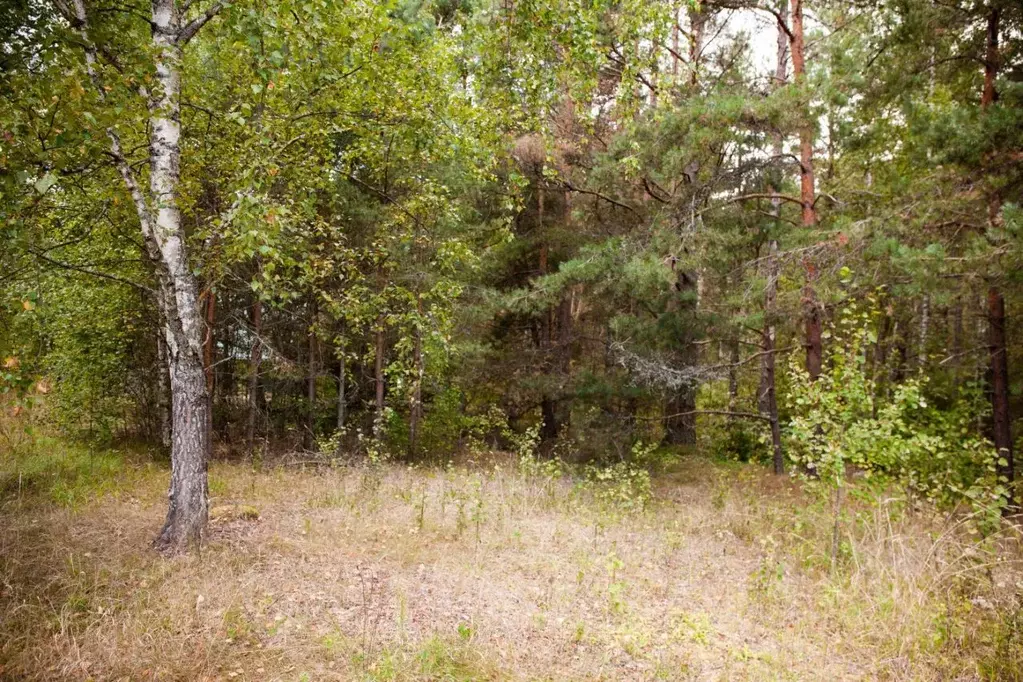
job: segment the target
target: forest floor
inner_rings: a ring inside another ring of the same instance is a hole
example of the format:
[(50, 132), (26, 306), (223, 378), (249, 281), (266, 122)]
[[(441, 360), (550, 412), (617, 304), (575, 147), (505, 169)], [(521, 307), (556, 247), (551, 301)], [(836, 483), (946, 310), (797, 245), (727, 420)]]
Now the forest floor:
[(191, 556), (165, 558), (148, 548), (165, 514), (166, 468), (129, 457), (64, 454), (24, 464), (31, 475), (4, 470), (0, 524), (0, 680), (66, 680), (1016, 680), (1023, 679), (1023, 556), (1019, 532), (1010, 527), (982, 541), (964, 531), (968, 524), (923, 511), (905, 511), (905, 499), (881, 496), (850, 502), (843, 515), (839, 556), (831, 562), (832, 510), (830, 503), (756, 467), (689, 458), (654, 478), (654, 497), (642, 510), (630, 509), (569, 477), (524, 476), (512, 457), (440, 468), (386, 466), (308, 470), (216, 463), (211, 468), (213, 519), (206, 547)]

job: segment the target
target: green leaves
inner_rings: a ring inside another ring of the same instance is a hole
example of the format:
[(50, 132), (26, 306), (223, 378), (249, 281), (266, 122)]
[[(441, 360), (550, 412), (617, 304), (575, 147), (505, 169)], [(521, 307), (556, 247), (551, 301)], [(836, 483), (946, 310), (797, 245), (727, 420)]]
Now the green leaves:
[(48, 173), (35, 181), (34, 186), (37, 193), (41, 195), (45, 194), (57, 181), (56, 176), (51, 173)]
[(988, 494), (996, 484), (993, 465), (996, 460), (991, 445), (969, 428), (983, 413), (985, 403), (975, 387), (965, 386), (952, 404), (941, 409), (933, 407), (925, 395), (929, 383), (924, 377), (909, 379), (887, 391), (878, 385), (871, 365), (863, 361), (875, 339), (871, 317), (863, 312), (844, 315), (836, 324), (826, 371), (813, 383), (795, 359), (789, 369), (793, 379), (785, 399), (793, 415), (785, 431), (789, 452), (798, 464), (813, 469), (828, 486), (843, 486), (848, 468), (866, 472), (874, 479), (890, 482), (939, 504), (954, 505), (964, 497), (972, 500), (985, 517), (999, 510), (990, 506)]

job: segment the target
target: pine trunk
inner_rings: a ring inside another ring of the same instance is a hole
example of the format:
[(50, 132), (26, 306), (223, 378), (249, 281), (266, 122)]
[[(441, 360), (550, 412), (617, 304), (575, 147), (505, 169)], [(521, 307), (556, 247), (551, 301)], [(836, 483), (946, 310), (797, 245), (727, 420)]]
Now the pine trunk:
[(952, 361), (953, 383), (956, 388), (960, 386), (961, 379), (964, 333), (963, 307), (961, 298), (957, 298), (952, 311), (953, 322), (952, 323), (952, 344), (951, 353)]
[(925, 367), (927, 359), (927, 347), (930, 329), (930, 296), (924, 295), (921, 302), (921, 311), (917, 359), (918, 366), (921, 370)]
[[(1015, 513), (1016, 509), (1013, 491), (1015, 482), (1009, 401), (1009, 384), (1004, 297), (996, 285), (989, 288), (987, 310), (989, 337), (993, 438), (997, 454), (996, 467), (999, 477), (1008, 489), (1007, 503), (1003, 510), (1005, 514)], [(999, 50), (1000, 10), (996, 5), (990, 11), (987, 27), (984, 83), (981, 102), (982, 110), (988, 110), (997, 99), (995, 84), (1000, 64)], [(997, 224), (1001, 207), (1001, 200), (996, 191), (989, 198), (989, 222)]]
[[(696, 382), (687, 382), (674, 390), (665, 405), (666, 412), (664, 442), (673, 445), (694, 445), (697, 439), (696, 424)], [(698, 286), (696, 275), (680, 270), (677, 276), (675, 288), (679, 298), (679, 314), (685, 315), (694, 322), (697, 309)], [(680, 365), (692, 368), (698, 360), (698, 351), (691, 338), (684, 338), (679, 340), (682, 347)]]
[(774, 319), (776, 312), (777, 285), (779, 274), (777, 254), (778, 250), (778, 241), (773, 239), (768, 242), (767, 281), (765, 296), (765, 321), (762, 346), (760, 410), (769, 420), (771, 432), (773, 471), (779, 475), (784, 473), (784, 457), (780, 432), (780, 424), (777, 401), (776, 380), (776, 328)]
[[(822, 312), (816, 294), (817, 268), (809, 257), (804, 260), (805, 280), (803, 295), (805, 322), (806, 368), (811, 380), (816, 380), (822, 369)], [(800, 144), (800, 198), (802, 210), (802, 226), (810, 231), (816, 227), (815, 190), (813, 147), (814, 133), (807, 102), (799, 130)], [(803, 13), (803, 0), (793, 0), (792, 8), (791, 49), (794, 80), (798, 86), (805, 84), (805, 47)]]
[(735, 411), (738, 399), (739, 379), (739, 364), (741, 359), (739, 343), (737, 339), (734, 339), (729, 342), (728, 397), (728, 411)]

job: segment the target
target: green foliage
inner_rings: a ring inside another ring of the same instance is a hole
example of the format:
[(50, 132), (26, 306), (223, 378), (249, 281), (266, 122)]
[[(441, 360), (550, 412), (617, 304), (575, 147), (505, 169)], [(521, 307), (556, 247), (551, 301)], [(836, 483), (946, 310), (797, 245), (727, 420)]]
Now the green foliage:
[(764, 464), (770, 460), (770, 452), (767, 446), (766, 436), (762, 429), (758, 430), (746, 422), (736, 420), (725, 422), (720, 421), (710, 424), (704, 429), (703, 439), (709, 443), (711, 454), (717, 458), (733, 460), (745, 463), (752, 462)]
[(638, 442), (633, 446), (631, 459), (606, 466), (588, 466), (584, 468), (584, 487), (589, 489), (600, 507), (607, 510), (617, 510), (627, 512), (639, 512), (646, 508), (652, 497), (651, 478), (649, 470), (643, 467), (640, 463), (649, 460), (656, 447)]
[(74, 509), (105, 494), (114, 494), (121, 489), (129, 472), (125, 465), (123, 455), (109, 451), (99, 451), (42, 435), (28, 447), (12, 450), (0, 449), (0, 499), (32, 499), (39, 496), (61, 506)]
[(972, 426), (979, 416), (980, 402), (975, 389), (969, 388), (949, 407), (937, 410), (926, 398), (926, 378), (907, 379), (886, 394), (877, 387), (867, 355), (876, 342), (876, 316), (852, 303), (834, 327), (827, 370), (813, 383), (795, 360), (790, 368), (793, 378), (786, 400), (792, 413), (785, 435), (792, 460), (804, 470), (811, 470), (828, 486), (843, 486), (850, 468), (869, 477), (894, 482), (915, 494), (948, 507), (966, 501), (985, 514), (997, 516), (1005, 485), (995, 477), (995, 453), (990, 443), (975, 434)]

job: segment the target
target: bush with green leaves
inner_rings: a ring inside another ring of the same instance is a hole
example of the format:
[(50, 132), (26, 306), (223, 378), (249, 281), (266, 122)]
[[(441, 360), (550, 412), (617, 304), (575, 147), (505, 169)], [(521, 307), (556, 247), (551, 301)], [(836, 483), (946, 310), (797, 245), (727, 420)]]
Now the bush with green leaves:
[(912, 378), (885, 391), (879, 390), (867, 352), (876, 344), (875, 316), (850, 302), (844, 315), (832, 328), (831, 354), (822, 375), (812, 383), (804, 369), (793, 358), (790, 386), (785, 398), (792, 415), (786, 429), (787, 452), (802, 470), (814, 472), (826, 485), (843, 486), (848, 467), (858, 470), (868, 477), (900, 485), (909, 493), (947, 507), (967, 500), (976, 510), (996, 514), (1004, 494), (1004, 481), (999, 481), (995, 470), (996, 458), (993, 446), (976, 432), (975, 426), (985, 404), (976, 386), (966, 386), (952, 403), (939, 410), (928, 400), (926, 377)]
[(619, 510), (628, 512), (643, 511), (652, 497), (652, 489), (650, 471), (640, 463), (651, 460), (652, 455), (657, 451), (657, 446), (638, 441), (633, 445), (630, 459), (607, 466), (587, 466), (584, 470), (584, 487), (589, 488), (600, 507), (610, 510)]

